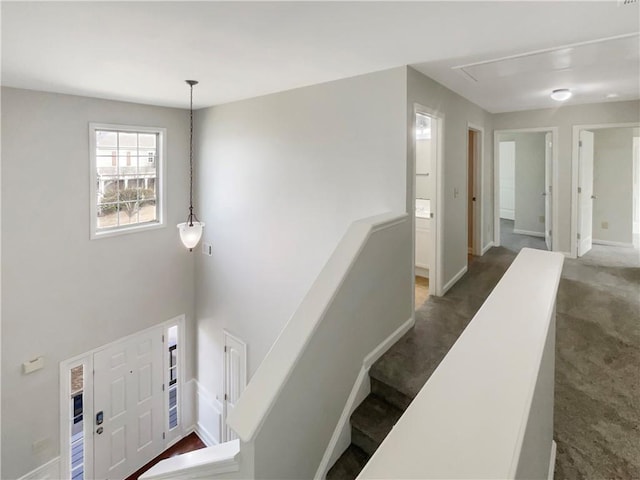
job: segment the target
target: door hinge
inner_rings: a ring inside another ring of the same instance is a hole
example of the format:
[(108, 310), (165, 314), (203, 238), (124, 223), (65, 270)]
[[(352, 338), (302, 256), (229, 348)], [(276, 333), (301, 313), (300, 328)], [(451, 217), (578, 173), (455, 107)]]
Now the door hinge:
[(225, 392), (224, 396), (224, 400), (227, 401), (228, 400), (228, 396)]
[(165, 337), (163, 333), (162, 338), (162, 343), (166, 342), (165, 341)]
[(583, 145), (583, 143), (580, 139), (579, 143), (579, 147), (582, 147)]
[(582, 191), (581, 187), (578, 187), (578, 192), (579, 194), (583, 192)]
[(549, 236), (553, 235), (552, 234), (552, 230), (550, 228), (549, 232)]
[(579, 232), (577, 235), (577, 239), (580, 240), (581, 239), (581, 235)]
[(163, 382), (162, 386), (162, 390), (164, 393), (165, 389), (165, 385)]
[(224, 352), (227, 353), (227, 347), (225, 344), (224, 348)]
[(166, 434), (167, 433), (163, 432), (163, 441), (166, 437)]

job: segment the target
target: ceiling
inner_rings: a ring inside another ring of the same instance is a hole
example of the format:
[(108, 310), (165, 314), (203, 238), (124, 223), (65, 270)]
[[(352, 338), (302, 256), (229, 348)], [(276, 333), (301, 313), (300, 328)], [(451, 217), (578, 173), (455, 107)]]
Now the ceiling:
[[(569, 103), (604, 102), (606, 94), (617, 93), (616, 101), (640, 98), (639, 36), (640, 16), (638, 3), (622, 6), (622, 2), (611, 0), (568, 2), (484, 2), (240, 2), (1, 2), (2, 42), (2, 85), (8, 86), (175, 107), (188, 107), (188, 88), (183, 80), (194, 79), (201, 81), (194, 91), (194, 107), (199, 108), (409, 64), (489, 111), (498, 112), (557, 106), (548, 96), (553, 88), (572, 88), (576, 93)], [(582, 45), (586, 42), (613, 37), (622, 38)]]

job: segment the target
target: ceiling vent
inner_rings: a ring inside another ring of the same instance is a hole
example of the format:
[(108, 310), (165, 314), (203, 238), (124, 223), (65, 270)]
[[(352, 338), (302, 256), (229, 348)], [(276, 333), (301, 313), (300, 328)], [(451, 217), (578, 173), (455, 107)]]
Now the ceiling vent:
[(638, 0), (618, 0), (618, 6), (624, 6), (628, 5), (637, 4), (638, 2)]

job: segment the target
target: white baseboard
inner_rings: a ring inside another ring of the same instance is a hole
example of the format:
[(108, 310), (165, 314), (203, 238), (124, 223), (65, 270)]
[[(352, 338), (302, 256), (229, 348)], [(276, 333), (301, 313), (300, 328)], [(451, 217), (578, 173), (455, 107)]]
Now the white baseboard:
[(566, 257), (567, 258), (575, 258), (573, 259), (577, 258), (575, 256), (570, 253), (572, 252), (557, 252), (560, 253)]
[(599, 240), (594, 238), (592, 241), (593, 244), (596, 244), (608, 246), (612, 246), (628, 248), (632, 248), (634, 247), (633, 243), (620, 242), (603, 240)]
[(482, 248), (481, 252), (481, 256), (485, 254), (486, 252), (494, 246), (494, 242), (492, 241), (490, 241), (486, 246)]
[(223, 405), (204, 387), (196, 380), (194, 379), (196, 390), (196, 414), (195, 431), (202, 440), (208, 447), (219, 444), (222, 439), (223, 418), (222, 420)]
[(503, 219), (515, 221), (515, 211), (510, 209), (501, 209), (500, 212), (500, 218)]
[(545, 238), (545, 233), (543, 232), (538, 232), (525, 230), (517, 229), (514, 228), (513, 233), (516, 234)]
[(415, 266), (415, 275), (418, 276), (425, 278), (429, 278), (429, 270), (430, 269), (417, 266)]
[(60, 458), (59, 456), (52, 459), (46, 463), (28, 473), (20, 478), (19, 480), (58, 480), (61, 478), (60, 467)]
[(549, 466), (548, 473), (548, 480), (553, 480), (554, 478), (555, 466), (557, 450), (557, 446), (556, 442), (552, 439), (551, 453)]
[(467, 268), (466, 264), (456, 275), (445, 284), (442, 290), (442, 296), (444, 296), (449, 289), (454, 286), (461, 277), (467, 272)]
[(351, 443), (351, 437), (350, 418), (353, 412), (362, 402), (370, 392), (370, 378), (368, 374), (371, 366), (415, 324), (415, 318), (411, 317), (364, 358), (362, 367), (359, 372), (328, 445), (314, 477), (317, 480), (324, 479), (328, 471)]

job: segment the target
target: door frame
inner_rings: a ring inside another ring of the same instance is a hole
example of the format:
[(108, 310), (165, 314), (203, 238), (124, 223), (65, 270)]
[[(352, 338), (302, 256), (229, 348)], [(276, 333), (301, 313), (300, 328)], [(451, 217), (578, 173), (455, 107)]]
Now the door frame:
[[(467, 126), (467, 153), (468, 151), (468, 131), (474, 131), (476, 139), (474, 149), (473, 170), (474, 192), (476, 200), (473, 204), (473, 225), (472, 254), (476, 256), (481, 256), (484, 244), (483, 190), (484, 174), (484, 128), (468, 121)], [(469, 176), (468, 167), (469, 162), (467, 158), (467, 194), (469, 190), (468, 181)], [(467, 219), (468, 221), (469, 212), (467, 212)]]
[(494, 246), (500, 246), (500, 180), (499, 157), (499, 137), (501, 134), (522, 133), (532, 133), (551, 132), (553, 145), (552, 152), (552, 160), (551, 185), (552, 189), (551, 204), (552, 217), (551, 226), (552, 233), (551, 237), (552, 247), (552, 251), (559, 251), (559, 243), (556, 239), (559, 226), (558, 219), (559, 204), (558, 193), (558, 185), (559, 127), (553, 126), (551, 127), (535, 127), (516, 129), (510, 129), (494, 130), (494, 237)]
[(444, 151), (445, 116), (443, 112), (430, 108), (418, 103), (414, 103), (410, 124), (409, 147), (410, 151), (409, 156), (411, 164), (408, 170), (411, 174), (410, 189), (410, 197), (408, 201), (408, 212), (411, 218), (412, 231), (411, 240), (412, 275), (412, 311), (415, 310), (415, 278), (416, 274), (415, 265), (415, 239), (416, 221), (415, 217), (416, 199), (416, 127), (416, 116), (420, 114), (428, 116), (436, 123), (436, 152), (435, 161), (432, 160), (432, 174), (434, 173), (434, 183), (436, 192), (434, 196), (436, 205), (430, 231), (431, 248), (433, 249), (432, 259), (435, 264), (435, 276), (429, 271), (429, 291), (436, 296), (443, 296), (442, 267), (442, 255), (443, 197), (442, 179)]
[[(93, 359), (95, 354), (118, 343), (129, 340), (139, 335), (161, 328), (165, 334), (168, 326), (176, 324), (184, 345), (186, 345), (185, 324), (185, 315), (183, 314), (169, 320), (125, 336), (81, 354), (65, 360), (59, 363), (59, 410), (60, 472), (61, 478), (70, 478), (70, 466), (71, 454), (68, 442), (70, 435), (69, 426), (71, 421), (69, 405), (70, 393), (70, 369), (83, 364), (85, 375), (83, 389), (83, 404), (85, 468), (85, 479), (94, 479), (94, 459), (93, 436), (95, 411), (94, 410)], [(178, 389), (179, 400), (183, 397), (184, 387), (185, 347), (179, 354), (179, 360), (182, 366), (178, 366), (179, 370)], [(165, 413), (162, 420), (168, 423), (168, 395), (164, 395)], [(163, 379), (167, 379), (168, 367), (168, 361), (164, 361), (163, 370)], [(178, 413), (180, 421), (182, 420), (183, 403), (178, 402)], [(184, 425), (180, 422), (183, 437), (185, 432)], [(164, 451), (169, 446), (165, 440)], [(166, 354), (163, 350), (163, 360)]]
[(594, 124), (573, 125), (572, 146), (571, 188), (571, 212), (570, 235), (570, 258), (577, 258), (577, 254), (578, 246), (577, 242), (579, 207), (578, 203), (579, 163), (579, 135), (581, 130), (596, 130), (612, 128), (633, 128), (640, 127), (640, 122), (628, 122), (624, 123)]
[(227, 396), (228, 392), (227, 375), (228, 360), (227, 353), (227, 339), (229, 338), (243, 346), (242, 354), (245, 370), (240, 372), (241, 377), (240, 382), (243, 389), (246, 388), (247, 382), (247, 370), (248, 366), (247, 359), (247, 344), (240, 338), (232, 334), (228, 330), (223, 329), (224, 342), (223, 365), (223, 402), (222, 422), (220, 436), (223, 442), (229, 441), (228, 434), (227, 417), (228, 413), (227, 408)]

